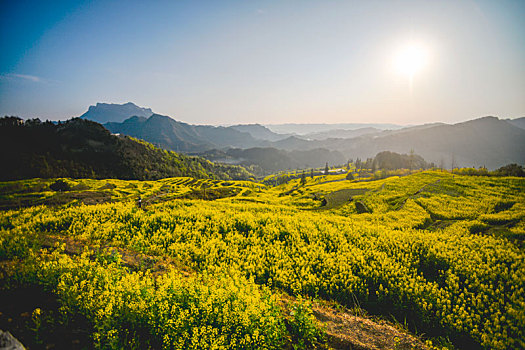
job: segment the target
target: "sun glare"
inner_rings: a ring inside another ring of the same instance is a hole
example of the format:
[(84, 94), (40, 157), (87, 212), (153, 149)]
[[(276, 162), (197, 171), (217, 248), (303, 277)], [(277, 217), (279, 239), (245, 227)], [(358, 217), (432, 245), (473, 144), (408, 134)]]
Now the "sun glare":
[(414, 44), (410, 44), (400, 49), (396, 54), (394, 58), (394, 66), (397, 72), (406, 76), (412, 79), (414, 75), (423, 69), (427, 63), (428, 57), (427, 50), (422, 46)]

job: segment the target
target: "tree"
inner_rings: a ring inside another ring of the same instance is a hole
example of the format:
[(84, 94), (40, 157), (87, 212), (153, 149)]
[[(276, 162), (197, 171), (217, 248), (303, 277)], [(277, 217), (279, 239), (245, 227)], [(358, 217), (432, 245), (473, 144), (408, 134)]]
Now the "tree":
[(301, 175), (301, 180), (300, 182), (302, 186), (303, 184), (303, 187), (306, 183), (306, 175), (304, 171), (303, 171)]
[(67, 191), (71, 190), (71, 189), (67, 182), (61, 179), (59, 179), (49, 186), (51, 187), (50, 188), (55, 191), (61, 191), (59, 192)]
[(357, 158), (355, 164), (356, 170), (360, 170), (362, 167), (362, 163), (360, 159), (361, 158)]
[(376, 155), (372, 163), (372, 167), (375, 163), (375, 168), (372, 170), (387, 169), (385, 170), (406, 169), (414, 169), (421, 168), (425, 169), (429, 166), (421, 156), (417, 155), (412, 152), (409, 155), (405, 154), (399, 154), (394, 152), (386, 151), (382, 151)]
[(525, 177), (525, 168), (517, 164), (513, 163), (514, 164), (509, 164), (502, 167), (496, 170), (495, 173), (501, 176), (508, 176)]
[(414, 164), (414, 157), (415, 153), (413, 149), (411, 149), (409, 155), (409, 169), (412, 170), (413, 170)]
[(363, 168), (369, 170), (375, 171), (375, 169), (372, 169), (373, 159), (371, 158), (367, 158), (363, 165)]
[(314, 171), (315, 170), (311, 169), (310, 176), (313, 180), (314, 177)]
[(324, 173), (324, 175), (328, 175), (329, 174), (329, 170), (328, 163), (326, 163)]
[(354, 180), (354, 175), (353, 177), (352, 171), (349, 171), (346, 176), (346, 180)]
[(4, 118), (0, 118), (0, 127), (3, 127), (23, 125), (24, 123), (23, 119), (20, 118), (15, 116), (5, 116)]

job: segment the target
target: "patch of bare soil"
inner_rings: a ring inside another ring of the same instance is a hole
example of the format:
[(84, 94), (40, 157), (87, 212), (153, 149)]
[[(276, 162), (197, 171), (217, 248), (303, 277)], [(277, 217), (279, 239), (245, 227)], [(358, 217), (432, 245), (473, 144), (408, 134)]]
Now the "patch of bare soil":
[(377, 321), (353, 315), (351, 313), (314, 305), (313, 310), (314, 315), (325, 330), (327, 335), (329, 346), (335, 349), (353, 349), (366, 350), (389, 349), (428, 349), (419, 339), (407, 333), (400, 330), (384, 321)]
[[(382, 349), (411, 350), (427, 350), (429, 349), (420, 339), (404, 330), (397, 327), (384, 320), (368, 318), (356, 315), (349, 310), (336, 305), (331, 302), (323, 301), (318, 301), (311, 304), (313, 315), (317, 321), (319, 326), (323, 329), (326, 335), (327, 344), (325, 344), (328, 349), (345, 350), (378, 350)], [(285, 310), (290, 311), (292, 305), (296, 302), (296, 298), (284, 293), (280, 293), (278, 300), (280, 306)]]

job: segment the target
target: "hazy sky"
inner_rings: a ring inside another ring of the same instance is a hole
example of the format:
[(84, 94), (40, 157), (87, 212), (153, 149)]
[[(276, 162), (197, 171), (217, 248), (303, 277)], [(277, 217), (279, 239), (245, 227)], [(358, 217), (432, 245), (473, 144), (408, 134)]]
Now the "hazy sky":
[[(487, 115), (511, 118), (525, 116), (525, 1), (282, 1), (85, 1), (0, 1), (0, 114), (56, 120), (80, 115), (96, 102), (124, 103), (129, 101), (186, 122), (204, 124), (243, 123), (348, 123), (359, 122), (420, 123), (437, 121), (456, 122)], [(413, 76), (399, 68), (399, 57), (408, 51), (406, 47), (420, 49), (421, 57), (402, 58), (401, 66), (421, 66)]]

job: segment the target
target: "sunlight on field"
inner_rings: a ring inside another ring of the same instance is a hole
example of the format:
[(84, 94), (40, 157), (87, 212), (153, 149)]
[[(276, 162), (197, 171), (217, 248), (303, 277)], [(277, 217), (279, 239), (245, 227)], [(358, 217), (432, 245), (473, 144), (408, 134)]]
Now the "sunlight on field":
[[(194, 346), (195, 336), (203, 343), (215, 340), (226, 346), (280, 347), (288, 341), (300, 339), (306, 347), (319, 341), (311, 314), (302, 320), (289, 319), (279, 305), (277, 293), (329, 300), (349, 308), (360, 307), (373, 314), (406, 319), (410, 328), (416, 328), (432, 339), (447, 339), (460, 346), (478, 345), (494, 349), (517, 348), (524, 345), (525, 313), (525, 255), (523, 251), (525, 212), (525, 181), (521, 178), (461, 176), (435, 170), (377, 180), (349, 181), (342, 175), (307, 177), (303, 184), (299, 178), (274, 187), (246, 181), (195, 180), (191, 178), (173, 178), (155, 181), (87, 180), (66, 180), (72, 190), (54, 193), (48, 188), (55, 180), (26, 180), (0, 184), (2, 204), (18, 203), (22, 208), (0, 212), (0, 256), (5, 261), (17, 261), (19, 273), (8, 273), (3, 277), (12, 285), (32, 285), (41, 287), (57, 296), (66, 319), (86, 318), (95, 328), (94, 344), (129, 344), (129, 336), (144, 345), (184, 348)], [(128, 271), (119, 256), (100, 246), (123, 249), (153, 257), (172, 260), (174, 264), (156, 272), (151, 268)], [(59, 245), (39, 251), (45, 239), (82, 241), (85, 252), (77, 256), (69, 254)], [(79, 193), (107, 192), (102, 203), (94, 205), (81, 204), (90, 198)], [(190, 278), (179, 271), (181, 266), (192, 272)], [(139, 195), (143, 200), (143, 209), (136, 208)], [(360, 213), (358, 203), (362, 203), (367, 212)]]

